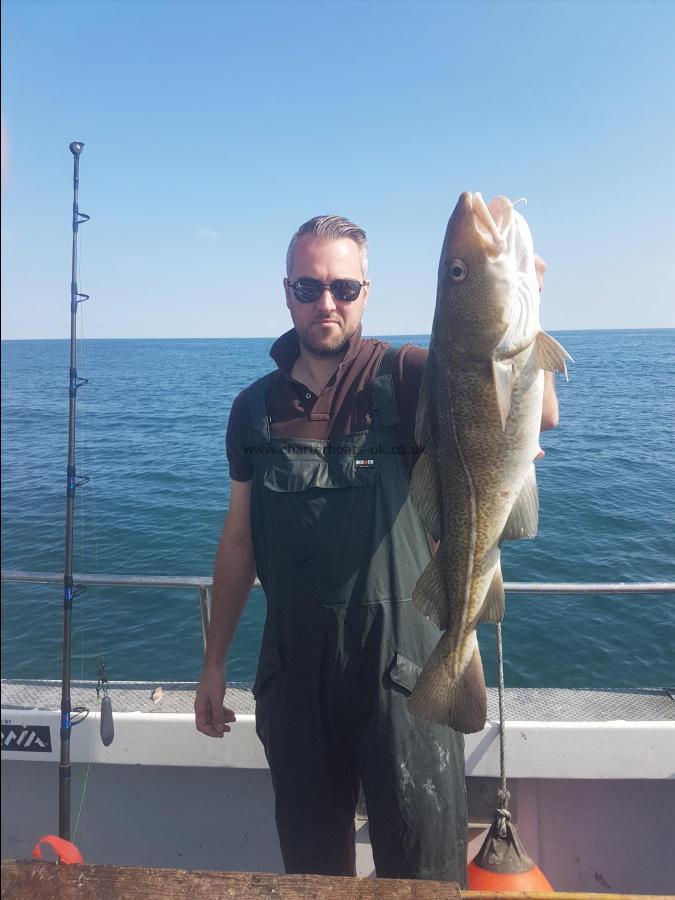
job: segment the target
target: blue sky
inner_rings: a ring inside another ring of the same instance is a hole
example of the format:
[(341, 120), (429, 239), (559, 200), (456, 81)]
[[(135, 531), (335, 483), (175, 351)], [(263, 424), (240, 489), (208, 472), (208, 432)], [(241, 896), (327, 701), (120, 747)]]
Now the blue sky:
[(68, 335), (72, 182), (71, 139), (83, 140), (80, 205), (92, 220), (82, 231), (80, 287), (93, 297), (83, 309), (86, 337), (191, 337), (274, 336), (289, 327), (281, 286), (287, 241), (300, 223), (319, 213), (342, 213), (369, 232), (373, 290), (363, 329), (370, 334), (426, 333), (432, 321), (438, 258), (447, 219), (463, 189), (529, 199), (525, 209), (538, 249), (550, 264), (541, 316), (547, 329), (661, 327), (675, 326), (675, 4), (668, 2), (309, 2), (138, 2), (5, 0), (3, 19), (3, 112), (7, 149), (3, 194), (2, 321), (5, 338), (54, 338)]

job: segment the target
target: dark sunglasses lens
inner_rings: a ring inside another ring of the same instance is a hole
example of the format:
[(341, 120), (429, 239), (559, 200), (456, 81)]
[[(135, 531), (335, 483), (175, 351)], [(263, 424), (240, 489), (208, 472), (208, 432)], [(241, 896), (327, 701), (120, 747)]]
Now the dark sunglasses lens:
[(339, 279), (331, 283), (331, 292), (335, 298), (343, 302), (351, 302), (357, 299), (361, 290), (361, 285), (357, 280)]
[[(324, 286), (320, 281), (310, 278), (300, 278), (291, 285), (296, 300), (301, 303), (312, 303), (317, 301), (323, 292)], [(343, 302), (351, 302), (357, 299), (361, 291), (361, 283), (351, 279), (337, 279), (330, 284), (330, 290), (334, 299)]]
[(322, 284), (318, 280), (307, 278), (302, 278), (293, 283), (292, 288), (297, 301), (301, 303), (307, 303), (316, 302), (321, 295), (323, 289)]

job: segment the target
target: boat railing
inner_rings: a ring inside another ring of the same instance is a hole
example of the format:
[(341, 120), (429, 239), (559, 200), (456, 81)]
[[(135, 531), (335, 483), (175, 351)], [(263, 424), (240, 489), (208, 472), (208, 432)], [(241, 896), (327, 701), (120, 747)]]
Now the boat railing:
[[(126, 575), (90, 574), (81, 573), (72, 575), (76, 585), (116, 586), (185, 588), (197, 590), (201, 617), (203, 642), (205, 647), (210, 614), (213, 582), (211, 577), (201, 576)], [(653, 582), (580, 583), (574, 582), (506, 582), (504, 586), (506, 594), (587, 595), (603, 595), (675, 593), (675, 582)], [(15, 570), (1, 570), (0, 577), (2, 581), (40, 584), (63, 583), (63, 573), (26, 572)], [(255, 578), (254, 587), (261, 587), (259, 580)]]

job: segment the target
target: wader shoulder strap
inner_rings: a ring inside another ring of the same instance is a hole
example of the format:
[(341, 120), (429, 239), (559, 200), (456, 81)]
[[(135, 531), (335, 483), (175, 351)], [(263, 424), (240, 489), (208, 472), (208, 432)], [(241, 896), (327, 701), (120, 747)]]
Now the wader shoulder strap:
[(397, 348), (388, 347), (380, 362), (376, 376), (373, 381), (372, 394), (372, 405), (375, 426), (379, 428), (395, 426), (401, 422), (393, 384), (393, 373), (396, 362)]
[(249, 417), (250, 437), (252, 445), (270, 442), (270, 413), (268, 395), (268, 386), (274, 373), (268, 373), (250, 386), (247, 392), (247, 404)]

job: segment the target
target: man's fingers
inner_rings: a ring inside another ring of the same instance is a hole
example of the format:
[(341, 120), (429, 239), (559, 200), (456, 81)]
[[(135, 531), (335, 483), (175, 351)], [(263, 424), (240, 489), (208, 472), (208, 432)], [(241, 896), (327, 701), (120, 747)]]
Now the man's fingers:
[[(225, 732), (232, 731), (227, 723), (236, 722), (234, 711), (223, 706), (222, 703), (212, 704), (210, 698), (197, 695), (194, 706), (195, 712), (195, 724), (198, 731), (212, 737), (222, 737)], [(216, 715), (212, 714), (214, 709), (218, 711)]]
[(543, 289), (544, 276), (547, 270), (547, 265), (545, 261), (539, 256), (535, 253), (534, 258), (535, 270), (536, 272), (540, 293)]
[(213, 737), (222, 737), (225, 732), (232, 731), (226, 721), (235, 721), (234, 717), (223, 721), (219, 723), (214, 722), (209, 710), (209, 714), (205, 716), (196, 712), (196, 717), (195, 722), (197, 730), (206, 735)]
[(216, 737), (221, 736), (216, 732), (212, 722), (210, 704), (198, 696), (194, 703), (195, 713), (195, 722), (197, 730), (209, 736)]
[(225, 732), (229, 732), (231, 729), (227, 723), (234, 722), (237, 720), (233, 711), (221, 705), (214, 707), (217, 712), (212, 718), (212, 723), (214, 728), (220, 737)]
[(215, 737), (221, 737), (223, 733), (219, 733), (214, 727), (209, 720), (203, 717), (196, 716), (196, 727), (198, 731), (208, 736)]
[(207, 669), (203, 674), (197, 689), (194, 705), (195, 715), (195, 723), (197, 730), (206, 735), (213, 737), (222, 737), (224, 733), (230, 731), (229, 723), (236, 722), (234, 711), (224, 706), (223, 701), (226, 687), (222, 672), (214, 669)]
[(224, 729), (223, 731), (219, 731), (208, 723), (201, 726), (198, 723), (197, 730), (202, 733), (206, 735), (215, 738), (222, 738), (225, 730), (229, 731), (229, 728)]

